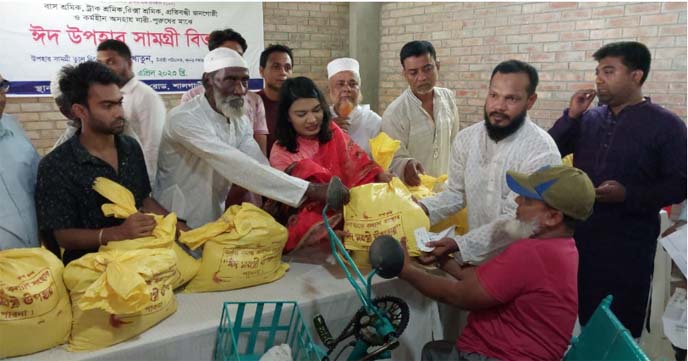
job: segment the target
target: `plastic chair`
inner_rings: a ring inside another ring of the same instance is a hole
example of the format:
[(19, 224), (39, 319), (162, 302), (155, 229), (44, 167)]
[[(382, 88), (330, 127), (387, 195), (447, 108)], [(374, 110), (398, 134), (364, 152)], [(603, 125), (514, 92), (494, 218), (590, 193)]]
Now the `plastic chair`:
[(573, 337), (572, 344), (570, 348), (564, 357), (564, 360), (572, 361), (577, 360), (626, 360), (630, 361), (637, 360), (648, 361), (650, 360), (636, 343), (628, 330), (620, 322), (610, 309), (613, 296), (608, 294), (602, 301), (578, 337)]

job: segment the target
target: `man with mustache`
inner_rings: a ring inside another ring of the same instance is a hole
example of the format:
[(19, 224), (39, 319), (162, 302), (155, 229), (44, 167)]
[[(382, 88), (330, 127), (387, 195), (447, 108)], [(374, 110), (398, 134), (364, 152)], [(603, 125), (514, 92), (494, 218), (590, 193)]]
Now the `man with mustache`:
[[(663, 206), (679, 203), (686, 199), (686, 125), (678, 116), (643, 96), (642, 87), (649, 74), (652, 55), (645, 45), (637, 42), (616, 42), (605, 45), (592, 55), (597, 62), (595, 83), (597, 90), (587, 89), (578, 91), (572, 96), (569, 107), (550, 130), (562, 154), (574, 154), (574, 165), (587, 173), (595, 186), (597, 197), (593, 215), (576, 230), (575, 238), (580, 255), (579, 288), (579, 315), (582, 326), (586, 323), (602, 299), (611, 293), (614, 297), (611, 309), (636, 339), (641, 336), (652, 279), (654, 259), (660, 228), (658, 213)], [(601, 105), (587, 110), (597, 94)]]
[(268, 130), (267, 145), (267, 156), (269, 157), (272, 146), (276, 140), (275, 133), (278, 114), (277, 114), (280, 97), (280, 92), (282, 85), (287, 79), (291, 77), (293, 69), (293, 56), (292, 49), (284, 45), (278, 44), (271, 44), (261, 53), (259, 61), (259, 71), (264, 80), (264, 88), (256, 93), (262, 98), (265, 111), (265, 117)]
[(327, 184), (316, 185), (288, 175), (271, 167), (255, 141), (251, 124), (244, 111), (244, 101), (249, 79), (248, 67), (243, 57), (235, 51), (224, 47), (219, 47), (208, 53), (204, 59), (204, 73), (202, 79), (205, 90), (204, 96), (197, 96), (170, 111), (163, 133), (160, 153), (158, 179), (154, 192), (156, 198), (167, 208), (174, 211), (193, 228), (201, 226), (220, 217), (224, 209), (224, 202), (230, 188), (235, 184), (247, 190), (296, 208), (307, 198), (324, 202)]
[(508, 171), (504, 180), (511, 190), (518, 195), (515, 219), (504, 220), (503, 231), (492, 237), (507, 239), (511, 244), (500, 254), (477, 267), (463, 267), (451, 257), (444, 256), (439, 259), (440, 268), (448, 274), (443, 276), (431, 274), (413, 264), (404, 247), (405, 259), (400, 276), (428, 297), (471, 311), (467, 324), (456, 341), (433, 341), (424, 346), (420, 360), (560, 360), (569, 345), (577, 315), (577, 283), (578, 253), (572, 236), (577, 223), (590, 217), (595, 199), (594, 187), (585, 173), (578, 169), (564, 166), (542, 168), (531, 175)]
[[(105, 216), (101, 209), (102, 204), (110, 202), (91, 188), (96, 177), (105, 177), (120, 184), (132, 192), (138, 209), (159, 214), (168, 213), (150, 195), (151, 189), (143, 152), (138, 142), (133, 138), (122, 134), (125, 124), (122, 93), (119, 86), (121, 81), (110, 69), (100, 63), (89, 61), (77, 65), (64, 67), (60, 73), (59, 86), (64, 106), (69, 105), (69, 114), (80, 122), (75, 134), (44, 157), (39, 163), (35, 196), (39, 228), (46, 241), (48, 248), (53, 250), (57, 244), (64, 249), (63, 260), (65, 264), (88, 253), (97, 251), (100, 246), (110, 242), (147, 236), (152, 234), (155, 223), (153, 216), (137, 213), (124, 220)], [(188, 229), (182, 223), (178, 223), (178, 229)]]
[(403, 46), (400, 52), (400, 59), (402, 67), (402, 74), (410, 86), (387, 107), (382, 117), (381, 130), (401, 142), (389, 169), (409, 185), (416, 186), (420, 184), (420, 173), (426, 173), (432, 176), (447, 174), (451, 149), (451, 143), (459, 129), (458, 109), (453, 91), (436, 86), (439, 73), (440, 63), (437, 59), (435, 50), (432, 44), (426, 41), (411, 41)]
[[(119, 79), (120, 90), (124, 98), (122, 106), (126, 121), (123, 133), (137, 140), (143, 150), (150, 183), (154, 185), (157, 169), (157, 161), (162, 129), (165, 121), (166, 108), (160, 95), (148, 85), (136, 78), (133, 70), (131, 49), (123, 42), (115, 39), (109, 39), (100, 43), (97, 48), (97, 61), (107, 66)], [(78, 121), (70, 118), (68, 113), (62, 112), (70, 121), (62, 136), (56, 142), (53, 149), (72, 137), (80, 125)], [(51, 90), (61, 110), (64, 110), (58, 101), (59, 92), (56, 88)]]
[(370, 149), (369, 140), (377, 135), (380, 131), (381, 117), (370, 109), (369, 105), (359, 105), (362, 97), (360, 90), (361, 82), (359, 61), (352, 58), (338, 58), (333, 60), (327, 65), (329, 98), (331, 103), (331, 113), (336, 116), (333, 120), (345, 131), (347, 132), (353, 141), (370, 155)]
[(530, 174), (543, 166), (561, 165), (561, 157), (552, 138), (526, 115), (537, 100), (538, 73), (530, 64), (516, 60), (508, 60), (497, 65), (493, 70), (484, 109), (484, 122), (480, 122), (460, 131), (453, 143), (448, 181), (443, 191), (419, 202), (430, 218), (431, 224), (436, 224), (468, 205), (469, 232), (454, 239), (445, 238), (437, 242), (433, 255), (439, 257), (454, 251), (464, 262), (478, 264), (495, 255), (508, 245), (508, 241), (494, 237), (505, 223), (499, 221), (513, 218), (517, 207), (516, 198), (517, 194), (509, 190), (504, 181), (507, 169)]
[[(267, 137), (268, 131), (265, 116), (265, 111), (262, 99), (255, 92), (247, 92), (245, 99), (245, 105), (247, 116), (251, 120), (254, 131), (254, 138), (259, 145), (264, 154), (267, 154)], [(234, 50), (243, 56), (246, 52), (248, 48), (248, 44), (241, 34), (230, 28), (222, 30), (216, 30), (210, 33), (208, 37), (208, 49), (211, 51), (219, 47), (225, 47)], [(194, 97), (205, 93), (205, 89), (202, 84), (191, 89), (182, 95), (180, 104), (187, 102)]]

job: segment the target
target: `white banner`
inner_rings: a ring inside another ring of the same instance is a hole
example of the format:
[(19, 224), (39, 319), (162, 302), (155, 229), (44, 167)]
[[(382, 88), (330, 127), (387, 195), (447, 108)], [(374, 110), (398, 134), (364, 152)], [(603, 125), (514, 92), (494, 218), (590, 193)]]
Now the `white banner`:
[(258, 89), (263, 85), (258, 72), (260, 54), (263, 49), (263, 22), (262, 3), (220, 3), (126, 2), (110, 3), (93, 1), (85, 3), (0, 2), (0, 42), (2, 49), (0, 60), (0, 73), (12, 83), (8, 95), (22, 96), (50, 95), (49, 83), (62, 66), (95, 59), (97, 45), (104, 40), (113, 39), (124, 41), (131, 48), (134, 74), (159, 92), (183, 92), (197, 85), (202, 73), (202, 61), (208, 50), (208, 34), (214, 30), (231, 28), (243, 35), (249, 45), (245, 57), (250, 67), (251, 89)]

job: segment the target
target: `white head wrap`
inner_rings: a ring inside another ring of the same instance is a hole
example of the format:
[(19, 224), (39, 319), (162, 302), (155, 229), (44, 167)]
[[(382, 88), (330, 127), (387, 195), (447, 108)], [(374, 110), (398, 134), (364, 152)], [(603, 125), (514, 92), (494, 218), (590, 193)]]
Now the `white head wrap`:
[(331, 61), (327, 64), (328, 79), (338, 73), (342, 71), (350, 71), (357, 75), (356, 76), (360, 77), (359, 69), (360, 67), (358, 61), (352, 58), (339, 58)]
[(221, 69), (229, 67), (239, 67), (248, 69), (248, 65), (242, 56), (234, 50), (222, 47), (220, 47), (211, 51), (205, 56), (203, 65), (205, 74)]

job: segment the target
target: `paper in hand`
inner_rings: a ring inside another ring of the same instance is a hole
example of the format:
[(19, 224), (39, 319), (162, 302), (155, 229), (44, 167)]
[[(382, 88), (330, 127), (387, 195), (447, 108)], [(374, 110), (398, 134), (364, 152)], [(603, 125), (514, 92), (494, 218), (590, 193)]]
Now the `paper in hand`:
[(451, 226), (446, 229), (438, 233), (430, 232), (423, 228), (417, 228), (414, 232), (418, 249), (423, 252), (430, 252), (435, 248), (427, 246), (427, 243), (431, 241), (436, 241), (448, 237), (453, 238), (455, 235), (454, 231), (456, 226)]

